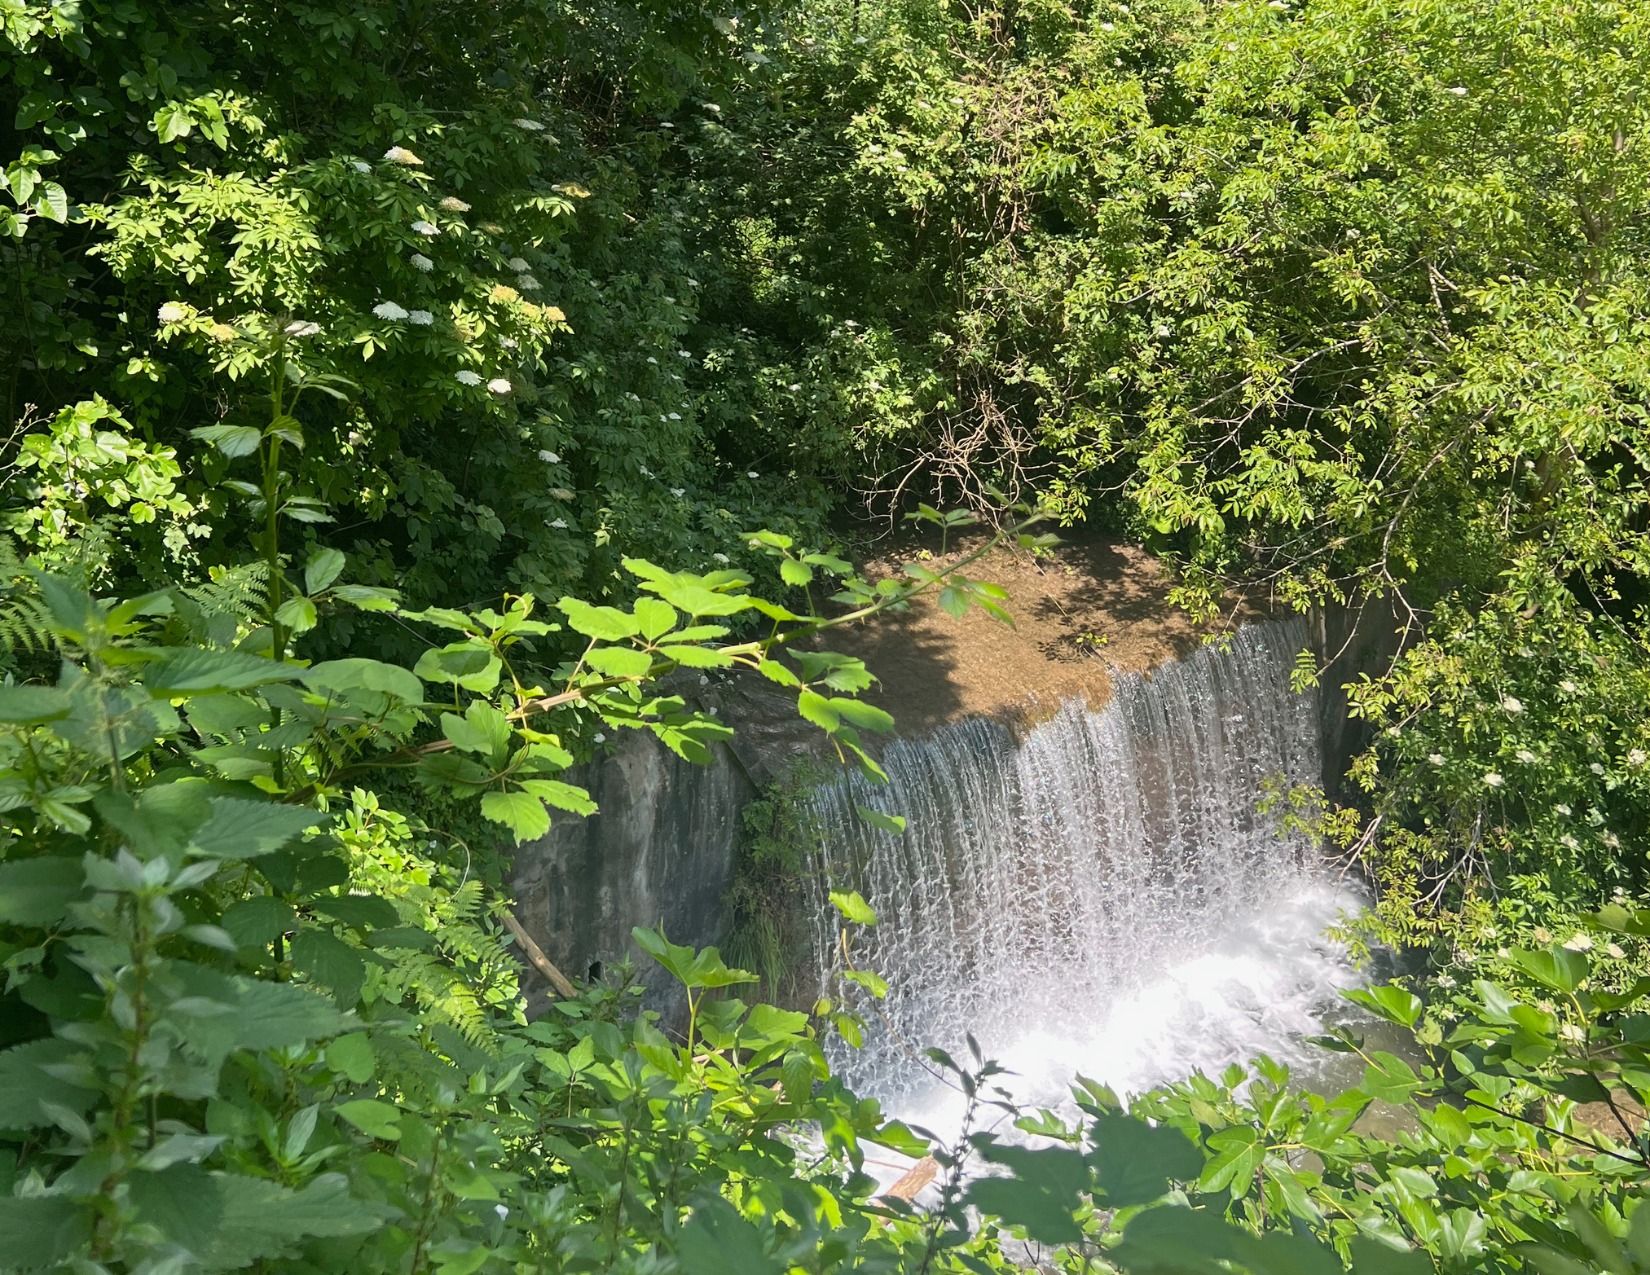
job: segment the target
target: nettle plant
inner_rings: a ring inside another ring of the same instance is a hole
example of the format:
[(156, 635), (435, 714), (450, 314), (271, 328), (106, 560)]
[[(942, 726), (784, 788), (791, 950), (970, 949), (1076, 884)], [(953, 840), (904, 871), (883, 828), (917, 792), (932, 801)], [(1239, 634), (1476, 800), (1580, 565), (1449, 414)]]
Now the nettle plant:
[[(696, 1010), (687, 1040), (671, 1039), (609, 991), (568, 999), (546, 1020), (527, 1025), (496, 919), (501, 908), (419, 822), (385, 808), (369, 783), (408, 771), (432, 791), (479, 801), (480, 813), (520, 842), (544, 834), (554, 813), (590, 814), (594, 803), (564, 773), (603, 730), (646, 730), (683, 757), (702, 761), (730, 729), (669, 689), (679, 668), (747, 668), (796, 691), (798, 707), (853, 762), (877, 771), (861, 733), (887, 730), (892, 720), (855, 696), (874, 681), (860, 661), (795, 643), (938, 587), (996, 604), (990, 588), (952, 570), (869, 586), (839, 560), (763, 535), (752, 543), (782, 558), (786, 580), (831, 581), (839, 614), (795, 610), (755, 594), (745, 572), (681, 573), (626, 559), (638, 595), (628, 608), (516, 596), (485, 610), (405, 609), (391, 590), (345, 583), (345, 555), (323, 547), (294, 569), (282, 536), (329, 515), (295, 485), (285, 461), (306, 442), (292, 407), (303, 394), (347, 391), (277, 359), (267, 424), (199, 429), (225, 469), (224, 487), (262, 528), (257, 561), (133, 598), (102, 598), (66, 576), (34, 571), (8, 607), (35, 646), (19, 664), (56, 670), (0, 686), (0, 1221), (9, 1266), (152, 1272), (236, 1268), (279, 1259), (390, 1270), (657, 1269), (647, 1252), (674, 1252), (682, 1270), (719, 1270), (727, 1252), (748, 1252), (757, 1271), (815, 1252), (886, 1267), (924, 1232), (874, 1219), (858, 1139), (916, 1144), (830, 1080), (810, 1017), (705, 995), (753, 977), (644, 932), (638, 942), (680, 977)], [(310, 662), (302, 648), (323, 614), (348, 607), (425, 633), (427, 649), (411, 668), (363, 656)], [(780, 1131), (804, 1123), (822, 1130), (824, 1158), (808, 1170)], [(761, 637), (731, 630), (758, 616)]]

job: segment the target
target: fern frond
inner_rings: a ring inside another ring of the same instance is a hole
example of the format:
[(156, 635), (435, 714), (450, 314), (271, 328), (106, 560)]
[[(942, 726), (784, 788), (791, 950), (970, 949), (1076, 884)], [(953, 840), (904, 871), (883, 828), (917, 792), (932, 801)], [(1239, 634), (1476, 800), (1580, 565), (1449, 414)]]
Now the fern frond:
[(258, 623), (267, 613), (270, 593), (268, 565), (260, 561), (251, 561), (240, 565), (212, 567), (210, 571), (210, 579), (198, 585), (185, 587), (181, 592), (209, 615), (230, 615), (247, 624)]

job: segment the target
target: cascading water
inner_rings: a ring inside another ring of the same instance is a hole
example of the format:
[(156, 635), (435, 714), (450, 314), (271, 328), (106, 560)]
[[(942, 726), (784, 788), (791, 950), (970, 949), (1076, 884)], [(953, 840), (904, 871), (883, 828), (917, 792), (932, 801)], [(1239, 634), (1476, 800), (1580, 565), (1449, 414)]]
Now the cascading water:
[[(960, 1059), (966, 1032), (1015, 1074), (1004, 1085), (1024, 1103), (1055, 1104), (1077, 1072), (1128, 1091), (1265, 1053), (1288, 1055), (1292, 1041), (1320, 1028), (1319, 1015), (1355, 977), (1323, 929), (1357, 901), (1321, 864), (1312, 845), (1255, 813), (1266, 781), (1316, 782), (1321, 770), (1316, 707), (1289, 687), (1290, 669), (1307, 636), (1299, 621), (1247, 625), (1228, 646), (1206, 648), (1145, 678), (1121, 678), (1110, 701), (1096, 713), (1074, 702), (1018, 738), (1005, 725), (974, 718), (890, 747), (882, 761), (891, 783), (875, 787), (856, 775), (817, 792), (820, 872), (836, 888), (858, 888), (880, 915), (880, 924), (856, 940), (856, 963), (883, 974), (892, 989), (869, 1020), (862, 1051), (837, 1044), (834, 1065), (859, 1091), (878, 1096), (897, 1114), (942, 1128), (959, 1100), (917, 1063), (922, 1047), (938, 1044)], [(909, 827), (901, 837), (876, 830), (856, 815), (856, 803), (906, 815)], [(815, 939), (824, 981), (831, 967), (837, 918), (822, 914)]]

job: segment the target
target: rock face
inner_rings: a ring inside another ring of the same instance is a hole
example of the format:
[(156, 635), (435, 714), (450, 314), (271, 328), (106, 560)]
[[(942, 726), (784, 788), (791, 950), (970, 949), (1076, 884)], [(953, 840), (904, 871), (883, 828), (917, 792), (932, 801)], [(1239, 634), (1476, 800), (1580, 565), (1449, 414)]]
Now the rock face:
[[(560, 820), (545, 838), (517, 849), (511, 878), (519, 918), (554, 963), (578, 984), (630, 958), (636, 964), (651, 1003), (670, 1015), (681, 1001), (674, 981), (660, 967), (640, 956), (630, 937), (633, 926), (663, 926), (670, 941), (699, 947), (719, 942), (724, 924), (723, 899), (731, 883), (737, 845), (740, 810), (756, 791), (740, 763), (724, 749), (709, 766), (690, 765), (673, 755), (650, 735), (630, 731), (604, 760), (571, 777), (588, 788), (600, 809), (594, 817)], [(531, 970), (525, 975), (538, 993), (531, 1008), (542, 1008), (547, 990)]]
[(1319, 683), (1319, 712), (1323, 744), (1323, 784), (1329, 796), (1355, 800), (1356, 794), (1347, 792), (1346, 771), (1354, 757), (1370, 744), (1368, 723), (1350, 716), (1348, 699), (1343, 686), (1366, 674), (1376, 676), (1388, 669), (1404, 646), (1401, 620), (1388, 608), (1373, 600), (1357, 611), (1341, 606), (1319, 608), (1311, 616), (1311, 640), (1322, 671)]

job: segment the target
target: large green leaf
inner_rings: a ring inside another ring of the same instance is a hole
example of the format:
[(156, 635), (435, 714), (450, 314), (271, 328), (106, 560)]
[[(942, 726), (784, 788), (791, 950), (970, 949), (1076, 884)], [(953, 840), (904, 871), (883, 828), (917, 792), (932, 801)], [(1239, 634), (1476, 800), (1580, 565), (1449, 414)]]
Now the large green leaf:
[(351, 1196), (346, 1179), (339, 1173), (320, 1175), (297, 1192), (269, 1181), (228, 1174), (213, 1175), (222, 1203), (222, 1222), (202, 1255), (205, 1262), (216, 1268), (233, 1269), (291, 1254), (310, 1238), (362, 1235), (377, 1229), (392, 1213), (382, 1204)]
[(551, 818), (542, 800), (524, 791), (490, 791), (481, 798), (481, 810), (484, 817), (508, 827), (518, 844), (544, 836), (550, 830)]
[(97, 1098), (98, 1079), (89, 1056), (67, 1040), (48, 1038), (12, 1047), (0, 1053), (0, 1129), (20, 1130), (54, 1123), (41, 1104), (55, 1104), (76, 1113), (85, 1113)]
[(597, 606), (572, 597), (563, 597), (555, 604), (568, 618), (570, 626), (576, 631), (588, 637), (603, 641), (621, 641), (636, 635), (641, 631), (642, 622), (638, 617), (608, 606)]
[(35, 724), (58, 719), (67, 715), (70, 710), (71, 702), (66, 692), (58, 688), (28, 685), (0, 685), (0, 723)]
[(15, 1271), (54, 1269), (84, 1246), (91, 1238), (93, 1217), (90, 1207), (65, 1198), (48, 1196), (21, 1198), (0, 1196), (0, 1237), (4, 1237), (0, 1257), (5, 1269)]
[(0, 862), (0, 922), (28, 926), (49, 926), (61, 920), (68, 904), (85, 890), (85, 872), (79, 859), (53, 856), (13, 861)]
[(424, 698), (422, 683), (412, 672), (400, 666), (372, 659), (357, 657), (322, 662), (301, 673), (300, 680), (313, 691), (346, 695), (363, 691), (391, 696), (410, 704), (420, 704)]
[(712, 1196), (705, 1199), (693, 1209), (677, 1240), (677, 1257), (682, 1271), (689, 1275), (781, 1275), (790, 1266), (765, 1253), (760, 1232), (723, 1200)]
[(246, 689), (291, 678), (299, 671), (295, 667), (243, 652), (220, 650), (202, 647), (159, 648), (153, 653), (160, 657), (144, 671), (144, 683), (153, 692), (169, 695), (197, 694)]
[(366, 963), (362, 953), (326, 931), (308, 928), (296, 934), (291, 943), (291, 956), (294, 969), (333, 992), (342, 1008), (352, 1008), (357, 1002), (366, 977)]
[(216, 796), (210, 800), (210, 815), (190, 840), (189, 851), (204, 858), (249, 859), (277, 850), (309, 829), (325, 821), (327, 816), (309, 808), (228, 796)]
[(1203, 1167), (1204, 1156), (1181, 1131), (1162, 1125), (1153, 1125), (1119, 1112), (1102, 1112), (1092, 1117), (1090, 1128), (1095, 1149), (1091, 1156), (1097, 1185), (1107, 1206), (1117, 1208), (1148, 1203), (1163, 1196), (1173, 1183), (1196, 1181)]
[(350, 1027), (353, 1021), (338, 1011), (328, 999), (307, 988), (232, 975), (198, 966), (173, 963), (171, 971), (185, 999), (172, 1005), (170, 1013), (185, 1021), (182, 1035), (187, 1046), (207, 1060), (219, 1060), (235, 1049), (277, 1049), (326, 1038)]
[(1080, 1152), (1068, 1147), (1029, 1147), (999, 1142), (986, 1136), (976, 1143), (983, 1160), (1009, 1169), (1009, 1176), (979, 1177), (968, 1187), (967, 1202), (984, 1212), (997, 1216), (1010, 1226), (1022, 1228), (1033, 1239), (1052, 1244), (1076, 1242), (1083, 1235), (1075, 1217), (1089, 1183), (1089, 1171)]

